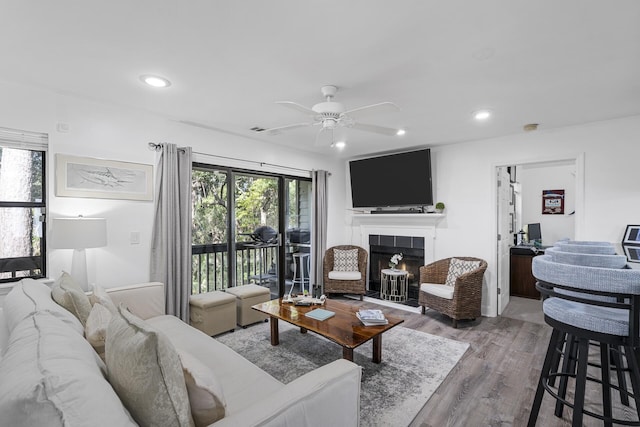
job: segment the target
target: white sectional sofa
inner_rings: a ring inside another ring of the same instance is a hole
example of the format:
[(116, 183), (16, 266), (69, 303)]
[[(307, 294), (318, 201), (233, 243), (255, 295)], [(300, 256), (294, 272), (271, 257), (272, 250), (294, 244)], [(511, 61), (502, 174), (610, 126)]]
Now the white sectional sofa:
[[(51, 297), (51, 289), (45, 284), (25, 278), (16, 285), (4, 301), (4, 308), (0, 313), (0, 426), (109, 426), (144, 425), (143, 421), (135, 420), (109, 381), (109, 371), (98, 354), (85, 338), (83, 325), (76, 317), (56, 303)], [(123, 304), (134, 314), (163, 335), (179, 353), (186, 352), (208, 368), (223, 391), (226, 404), (224, 417), (210, 425), (223, 426), (358, 426), (361, 367), (345, 360), (339, 360), (312, 371), (287, 384), (283, 384), (229, 348), (173, 316), (164, 315), (164, 291), (162, 283), (146, 283), (138, 285), (106, 289), (115, 304)], [(148, 393), (155, 393), (152, 385)]]

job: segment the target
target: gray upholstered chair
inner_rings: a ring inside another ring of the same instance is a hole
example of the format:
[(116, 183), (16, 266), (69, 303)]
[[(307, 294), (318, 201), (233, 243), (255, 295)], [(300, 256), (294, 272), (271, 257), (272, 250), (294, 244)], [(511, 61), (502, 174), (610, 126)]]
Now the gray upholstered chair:
[[(420, 279), (419, 304), (422, 308), (422, 314), (425, 314), (426, 306), (448, 316), (453, 320), (453, 327), (457, 328), (457, 320), (474, 319), (481, 316), (482, 284), (487, 265), (486, 261), (478, 258), (468, 257), (454, 257), (440, 260), (420, 268)], [(455, 276), (452, 283), (447, 284), (447, 279), (449, 275), (451, 264), (453, 259), (467, 263), (475, 263), (474, 267), (461, 274)]]
[[(326, 250), (323, 261), (323, 275), (324, 293), (328, 295), (332, 293), (352, 294), (359, 295), (361, 301), (366, 292), (366, 276), (368, 257), (367, 251), (362, 247), (351, 245), (338, 245), (330, 248)], [(349, 259), (345, 259), (342, 255), (346, 256)], [(355, 253), (356, 257), (352, 257)]]
[[(564, 251), (568, 247), (561, 244), (547, 250), (545, 255), (534, 258), (532, 268), (534, 276), (538, 281), (536, 286), (545, 298), (543, 305), (545, 320), (553, 329), (547, 353), (542, 369), (529, 419), (529, 426), (535, 425), (545, 390), (557, 399), (556, 415), (560, 417), (565, 403), (568, 378), (575, 378), (575, 392), (573, 402), (573, 425), (581, 425), (584, 414), (603, 420), (606, 425), (623, 420), (613, 419), (611, 404), (611, 389), (619, 390), (623, 404), (633, 395), (640, 420), (640, 371), (638, 364), (640, 341), (639, 337), (640, 271), (627, 268), (622, 257), (611, 253), (612, 244), (582, 245), (584, 253), (577, 252), (579, 244), (573, 243), (572, 251)], [(602, 413), (584, 409), (586, 381), (594, 379), (587, 372), (590, 341), (600, 346), (600, 379), (595, 380), (601, 384), (603, 392)], [(625, 383), (620, 381), (625, 377), (618, 374), (618, 385), (611, 385), (610, 372), (610, 362), (612, 358), (617, 367), (621, 367), (620, 349), (624, 349), (624, 354), (629, 368), (633, 394), (629, 393)], [(560, 369), (557, 356), (560, 352), (564, 362)], [(556, 391), (554, 378), (560, 378), (560, 384)]]

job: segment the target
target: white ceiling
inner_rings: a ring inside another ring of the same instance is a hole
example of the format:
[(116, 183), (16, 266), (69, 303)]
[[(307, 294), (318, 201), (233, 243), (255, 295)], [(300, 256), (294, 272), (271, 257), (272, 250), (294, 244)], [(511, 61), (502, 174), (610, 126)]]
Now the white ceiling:
[[(349, 146), (336, 156), (346, 157), (520, 133), (525, 123), (540, 123), (540, 130), (640, 114), (640, 0), (482, 0), (360, 0), (356, 1), (246, 0), (239, 1), (205, 0), (128, 0), (94, 1), (0, 0), (0, 80), (29, 84), (67, 94), (145, 110), (173, 120), (192, 122), (232, 133), (313, 151), (333, 154), (334, 148), (314, 145), (317, 128), (306, 128), (271, 136), (248, 130), (254, 126), (268, 128), (304, 121), (304, 115), (273, 103), (285, 99), (309, 106), (321, 101), (320, 87), (329, 83), (340, 87), (336, 100), (343, 102), (348, 109), (382, 101), (393, 101), (402, 111), (364, 117), (361, 122), (408, 130), (404, 137), (389, 137), (348, 128), (343, 136)], [(144, 86), (137, 78), (146, 72), (170, 78), (173, 86), (160, 90)], [(493, 109), (494, 118), (485, 124), (474, 123), (470, 113), (481, 108)]]

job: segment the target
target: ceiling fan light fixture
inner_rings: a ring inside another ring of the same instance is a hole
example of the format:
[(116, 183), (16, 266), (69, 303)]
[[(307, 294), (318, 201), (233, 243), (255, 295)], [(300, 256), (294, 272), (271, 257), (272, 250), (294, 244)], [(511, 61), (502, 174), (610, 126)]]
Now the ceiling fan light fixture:
[(483, 109), (485, 110), (480, 110), (476, 111), (473, 113), (473, 117), (475, 120), (480, 122), (485, 121), (491, 118), (492, 114), (493, 113), (489, 110)]
[(141, 75), (140, 80), (146, 84), (155, 88), (165, 88), (171, 86), (171, 82), (167, 79), (159, 76), (153, 75)]
[(403, 129), (398, 129), (398, 131), (396, 133), (397, 136), (402, 136), (406, 134), (406, 131)]

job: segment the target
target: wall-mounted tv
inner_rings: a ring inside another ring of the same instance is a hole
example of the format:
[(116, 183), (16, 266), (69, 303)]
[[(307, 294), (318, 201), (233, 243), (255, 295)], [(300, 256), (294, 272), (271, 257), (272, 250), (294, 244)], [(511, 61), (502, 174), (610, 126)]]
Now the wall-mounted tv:
[(407, 152), (370, 158), (355, 160), (349, 162), (353, 208), (406, 207), (433, 205), (430, 149), (424, 149), (417, 151)]

